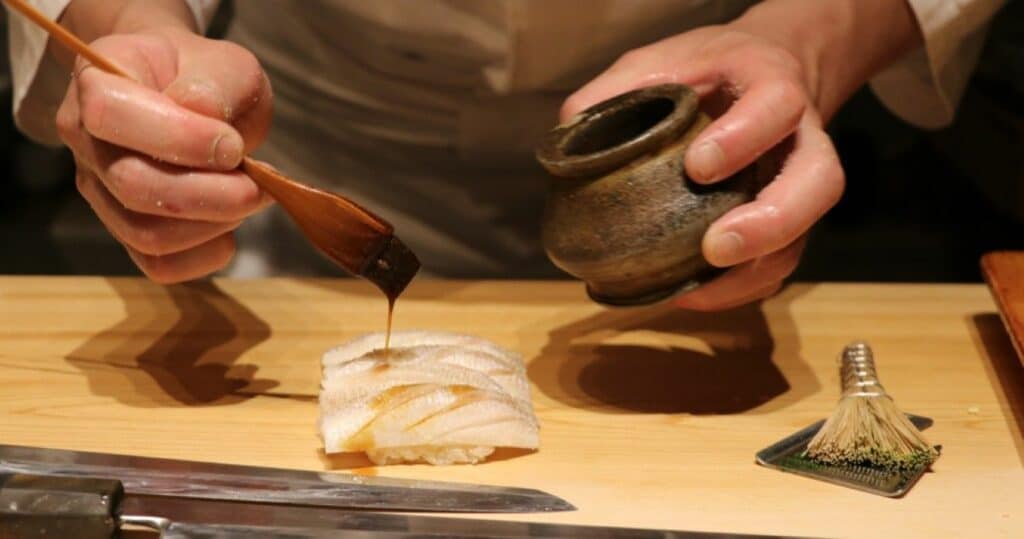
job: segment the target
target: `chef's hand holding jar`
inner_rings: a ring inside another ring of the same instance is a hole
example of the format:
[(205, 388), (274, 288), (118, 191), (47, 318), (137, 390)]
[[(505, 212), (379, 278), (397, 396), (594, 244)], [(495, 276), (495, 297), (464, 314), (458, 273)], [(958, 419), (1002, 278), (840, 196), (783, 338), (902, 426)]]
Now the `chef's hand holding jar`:
[(775, 147), (785, 148), (778, 174), (753, 201), (733, 209), (713, 223), (703, 238), (703, 255), (714, 266), (731, 268), (724, 275), (674, 300), (680, 307), (697, 310), (722, 310), (774, 295), (798, 265), (808, 230), (839, 200), (844, 188), (844, 173), (824, 125), (846, 100), (873, 75), (922, 41), (911, 9), (904, 0), (771, 0), (756, 5), (730, 24), (699, 28), (626, 53), (610, 68), (567, 99), (560, 114), (563, 121), (591, 105), (639, 87), (665, 83), (681, 83), (693, 87), (703, 99), (731, 101), (726, 110), (694, 140), (685, 157), (686, 173), (693, 181), (710, 184), (727, 178)]

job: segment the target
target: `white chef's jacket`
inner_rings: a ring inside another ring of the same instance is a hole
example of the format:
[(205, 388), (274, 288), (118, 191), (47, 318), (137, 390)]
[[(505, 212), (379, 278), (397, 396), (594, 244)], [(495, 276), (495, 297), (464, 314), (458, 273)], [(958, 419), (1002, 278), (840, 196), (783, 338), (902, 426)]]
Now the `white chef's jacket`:
[[(325, 0), (243, 0), (235, 2), (235, 17), (227, 37), (254, 51), (271, 79), (275, 95), (273, 127), (267, 141), (257, 154), (293, 177), (346, 194), (387, 218), (423, 261), (428, 274), (451, 276), (549, 276), (555, 274), (539, 244), (539, 224), (547, 181), (531, 156), (537, 138), (556, 123), (556, 112), (562, 100), (628, 50), (696, 27), (730, 21), (756, 1), (752, 0)], [(908, 0), (924, 33), (925, 45), (875, 77), (870, 85), (883, 103), (906, 121), (926, 128), (948, 125), (981, 50), (988, 21), (1005, 0)], [(15, 14), (9, 14), (15, 117), (20, 129), (39, 142), (59, 144), (53, 120), (69, 77), (45, 54), (46, 35)], [(335, 274), (339, 271), (310, 249), (278, 207), (248, 220), (239, 230), (239, 254), (225, 273), (240, 276), (275, 274)], [(217, 5), (217, 0), (187, 0), (200, 28), (205, 29)], [(34, 0), (48, 16), (56, 18), (69, 0)]]

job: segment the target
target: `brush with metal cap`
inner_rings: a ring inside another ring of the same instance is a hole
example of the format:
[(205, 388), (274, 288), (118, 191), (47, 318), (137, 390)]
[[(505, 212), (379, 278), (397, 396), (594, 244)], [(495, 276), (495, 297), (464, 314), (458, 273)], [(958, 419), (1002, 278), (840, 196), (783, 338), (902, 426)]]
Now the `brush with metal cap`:
[(824, 464), (837, 465), (866, 466), (893, 471), (908, 470), (931, 464), (938, 456), (938, 451), (926, 441), (921, 432), (896, 405), (894, 401), (879, 382), (870, 345), (857, 340), (844, 348), (841, 359), (842, 396), (834, 412), (808, 444), (804, 456)]

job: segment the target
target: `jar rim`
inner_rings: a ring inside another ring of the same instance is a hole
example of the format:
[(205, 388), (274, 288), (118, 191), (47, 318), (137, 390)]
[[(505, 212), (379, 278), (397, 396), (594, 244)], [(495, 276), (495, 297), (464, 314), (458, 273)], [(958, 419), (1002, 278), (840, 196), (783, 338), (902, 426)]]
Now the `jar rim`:
[(692, 124), (697, 115), (698, 97), (690, 87), (680, 84), (670, 83), (639, 88), (611, 98), (587, 108), (552, 130), (543, 138), (535, 153), (537, 159), (552, 175), (568, 178), (592, 177), (620, 168), (644, 154), (651, 153), (681, 136)]

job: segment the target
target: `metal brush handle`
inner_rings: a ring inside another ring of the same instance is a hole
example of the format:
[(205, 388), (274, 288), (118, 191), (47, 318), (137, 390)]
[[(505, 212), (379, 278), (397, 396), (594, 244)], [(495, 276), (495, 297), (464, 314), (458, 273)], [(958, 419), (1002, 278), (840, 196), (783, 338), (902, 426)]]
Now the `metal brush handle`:
[(888, 396), (887, 392), (879, 382), (871, 348), (865, 341), (855, 341), (846, 346), (842, 352), (841, 359), (840, 375), (842, 383), (843, 397), (869, 397)]

